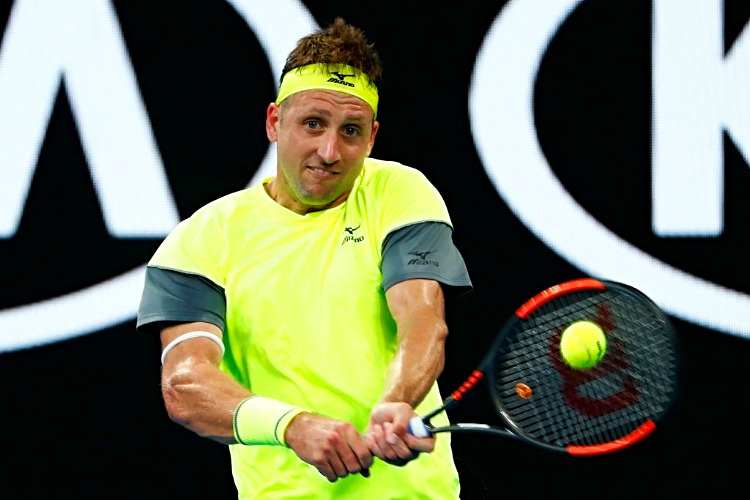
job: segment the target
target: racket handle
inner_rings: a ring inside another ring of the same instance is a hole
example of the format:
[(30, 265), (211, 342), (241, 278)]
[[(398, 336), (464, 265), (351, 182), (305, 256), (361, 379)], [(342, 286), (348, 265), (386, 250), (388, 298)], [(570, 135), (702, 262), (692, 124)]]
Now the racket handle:
[(418, 438), (427, 437), (431, 436), (432, 434), (423, 420), (420, 416), (416, 416), (411, 418), (409, 423), (408, 432)]

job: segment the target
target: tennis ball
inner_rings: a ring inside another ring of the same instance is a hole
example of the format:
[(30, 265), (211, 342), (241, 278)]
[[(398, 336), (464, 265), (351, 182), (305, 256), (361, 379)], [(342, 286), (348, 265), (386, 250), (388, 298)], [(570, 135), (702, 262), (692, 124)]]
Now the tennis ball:
[(572, 323), (562, 332), (560, 343), (560, 352), (562, 357), (568, 365), (575, 369), (588, 369), (593, 367), (604, 357), (606, 350), (606, 338), (603, 330), (599, 325), (593, 322), (584, 320), (580, 320)]

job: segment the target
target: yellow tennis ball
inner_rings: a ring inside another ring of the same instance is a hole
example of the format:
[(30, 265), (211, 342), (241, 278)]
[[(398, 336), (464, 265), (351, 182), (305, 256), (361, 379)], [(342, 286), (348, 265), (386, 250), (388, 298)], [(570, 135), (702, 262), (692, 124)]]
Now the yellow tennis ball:
[(588, 369), (593, 367), (604, 357), (607, 345), (606, 341), (606, 337), (602, 328), (597, 324), (593, 322), (584, 320), (580, 320), (571, 324), (563, 331), (560, 342), (560, 352), (562, 357), (568, 365), (575, 369)]

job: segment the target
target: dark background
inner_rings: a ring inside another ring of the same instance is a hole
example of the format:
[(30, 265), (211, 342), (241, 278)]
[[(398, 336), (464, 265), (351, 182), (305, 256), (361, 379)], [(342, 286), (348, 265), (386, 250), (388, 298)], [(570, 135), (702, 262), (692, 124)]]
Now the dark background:
[[(466, 0), (439, 7), (433, 2), (403, 1), (359, 2), (303, 1), (320, 26), (340, 16), (363, 29), (380, 50), (385, 67), (379, 115), (382, 127), (372, 156), (399, 161), (422, 170), (443, 194), (455, 225), (455, 238), (473, 277), (474, 293), (449, 303), (450, 334), (446, 369), (440, 381), (445, 393), (458, 385), (479, 360), (504, 320), (528, 297), (549, 286), (585, 274), (546, 246), (515, 217), (488, 179), (473, 142), (467, 103), (474, 59), (491, 24), (506, 2)], [(134, 320), (50, 345), (0, 353), (0, 498), (233, 498), (234, 491), (226, 447), (196, 436), (168, 421), (159, 393), (159, 346), (155, 340), (134, 333)], [(746, 293), (750, 291), (747, 268), (749, 171), (732, 142), (725, 138), (726, 228), (720, 238), (659, 240), (651, 231), (649, 214), (651, 1), (584, 0), (558, 32), (541, 65), (534, 96), (537, 133), (550, 164), (570, 194), (606, 226), (640, 248), (681, 269)], [(273, 99), (275, 79), (254, 33), (228, 3), (216, 0), (127, 0), (113, 1), (181, 217), (216, 197), (245, 186), (267, 148), (263, 124), (266, 105)], [(742, 454), (750, 445), (745, 426), (746, 367), (750, 346), (746, 338), (712, 330), (673, 317), (681, 345), (684, 373), (681, 397), (668, 419), (645, 441), (624, 451), (591, 459), (552, 455), (512, 441), (467, 435), (453, 437), (465, 498), (546, 498), (554, 495), (581, 498), (687, 497), (709, 492), (716, 498), (742, 497), (750, 484)], [(160, 241), (115, 239), (106, 232), (64, 83), (56, 100), (19, 231), (12, 239), (0, 240), (0, 310), (68, 293), (144, 264)], [(453, 420), (492, 422), (498, 418), (480, 390), (450, 413)], [(728, 46), (748, 23), (750, 4), (739, 0), (725, 2), (724, 27)], [(14, 2), (0, 1), (0, 30), (5, 26)]]

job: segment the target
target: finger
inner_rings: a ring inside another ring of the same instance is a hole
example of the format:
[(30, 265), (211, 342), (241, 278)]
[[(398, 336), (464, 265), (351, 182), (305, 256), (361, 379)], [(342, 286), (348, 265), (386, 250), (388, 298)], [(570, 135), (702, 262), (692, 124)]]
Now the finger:
[(360, 466), (360, 470), (368, 469), (372, 466), (373, 462), (373, 454), (368, 445), (366, 441), (363, 438), (357, 445), (357, 447), (353, 450), (358, 460)]
[[(334, 454), (336, 455), (331, 457), (329, 462), (336, 476), (342, 478), (347, 476), (351, 471), (345, 460), (343, 460), (338, 454)], [(355, 470), (359, 470), (358, 466)], [(351, 462), (351, 458), (349, 461)]]
[(388, 424), (384, 424), (383, 426), (378, 426), (378, 428), (373, 430), (373, 437), (376, 443), (377, 448), (380, 452), (376, 455), (381, 459), (388, 462), (398, 459), (398, 454), (391, 443), (388, 442)]
[(412, 435), (406, 435), (404, 437), (406, 445), (412, 450), (418, 452), (426, 452), (428, 453), (433, 451), (435, 446), (435, 438), (433, 437), (418, 438)]
[(347, 436), (347, 442), (348, 442), (352, 452), (357, 460), (358, 468), (351, 472), (357, 472), (363, 469), (369, 469), (373, 463), (373, 454), (369, 447), (368, 443), (365, 437), (358, 432), (354, 427)]
[(386, 436), (386, 440), (393, 454), (395, 454), (395, 458), (406, 459), (413, 457), (413, 452), (401, 436), (394, 431), (394, 427), (387, 422), (384, 426)]
[(374, 426), (369, 430), (365, 436), (366, 442), (371, 452), (376, 456), (381, 459), (385, 459), (385, 454), (383, 450), (381, 443), (385, 443), (384, 434), (380, 426)]
[(337, 475), (331, 467), (327, 465), (317, 467), (319, 473), (325, 477), (330, 482), (334, 482), (338, 479)]
[(352, 426), (343, 435), (343, 441), (336, 447), (336, 451), (349, 473), (357, 473), (364, 469), (368, 469), (372, 464), (372, 455), (366, 441), (362, 435)]

